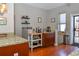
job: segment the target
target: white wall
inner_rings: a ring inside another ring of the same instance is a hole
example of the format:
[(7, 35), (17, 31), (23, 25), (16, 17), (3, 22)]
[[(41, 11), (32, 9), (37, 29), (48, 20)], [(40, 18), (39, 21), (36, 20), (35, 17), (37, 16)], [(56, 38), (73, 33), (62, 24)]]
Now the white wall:
[(0, 14), (0, 17), (3, 17), (7, 18), (7, 24), (5, 25), (0, 25), (0, 33), (14, 33), (14, 4), (10, 3), (7, 4), (8, 8), (8, 11), (2, 16)]
[[(57, 26), (59, 22), (59, 15), (60, 13), (64, 13), (64, 11), (67, 15), (66, 19), (67, 17), (67, 25), (66, 34), (67, 34), (71, 35), (71, 38), (70, 43), (73, 43), (73, 41), (72, 37), (73, 39), (72, 35), (74, 35), (70, 32), (72, 32), (71, 29), (72, 29), (71, 26), (71, 16), (69, 15), (75, 14), (79, 14), (79, 4), (78, 3), (74, 3), (73, 5), (73, 3), (69, 5), (66, 5), (53, 9), (49, 11), (48, 21), (48, 25), (50, 25), (54, 28), (52, 29), (57, 29)], [(56, 21), (56, 22), (52, 24), (52, 22), (51, 24), (49, 19), (53, 17), (55, 17)], [(58, 39), (58, 43), (62, 43), (64, 41), (62, 39)]]
[[(72, 37), (73, 39), (72, 35), (74, 35), (70, 32), (72, 32), (71, 29), (72, 29), (71, 26), (72, 25), (71, 22), (71, 16), (69, 15), (75, 14), (79, 14), (79, 4), (77, 3), (72, 4), (74, 3), (66, 5), (56, 8), (52, 9), (47, 11), (33, 7), (26, 4), (27, 5), (23, 4), (15, 4), (15, 18), (16, 24), (15, 29), (16, 27), (15, 31), (16, 29), (16, 34), (20, 36), (22, 35), (22, 31), (21, 27), (22, 29), (21, 18), (24, 14), (25, 15), (29, 16), (31, 18), (30, 21), (31, 22), (30, 26), (32, 26), (34, 28), (38, 26), (43, 27), (41, 28), (45, 28), (47, 26), (51, 26), (53, 32), (54, 31), (57, 29), (59, 21), (59, 14), (62, 13), (66, 13), (67, 15), (66, 19), (67, 17), (67, 25), (66, 34), (67, 34), (71, 35), (71, 38), (70, 43), (73, 43), (73, 41)], [(42, 17), (42, 21), (43, 19), (42, 23), (38, 24), (40, 23), (37, 23), (37, 17)], [(53, 23), (52, 24), (50, 19), (53, 18), (55, 17), (55, 22)], [(56, 42), (61, 43), (64, 41), (61, 39), (62, 38), (58, 39), (58, 41)], [(26, 26), (25, 24), (24, 26)]]
[[(23, 25), (21, 24), (22, 20), (21, 17), (25, 15), (25, 16), (29, 16), (30, 17), (29, 21), (30, 19), (30, 25), (28, 25), (29, 26), (34, 28), (40, 26), (38, 27), (44, 28), (48, 25), (46, 23), (47, 19), (47, 17), (46, 19), (47, 15), (46, 11), (41, 9), (30, 6), (27, 4), (22, 3), (24, 4), (21, 3), (18, 3), (16, 4), (15, 5), (15, 22), (16, 20), (15, 25), (16, 23), (15, 30), (17, 35), (22, 36), (22, 26), (28, 26), (27, 25)], [(36, 17), (42, 17), (42, 23), (38, 23), (38, 18)]]

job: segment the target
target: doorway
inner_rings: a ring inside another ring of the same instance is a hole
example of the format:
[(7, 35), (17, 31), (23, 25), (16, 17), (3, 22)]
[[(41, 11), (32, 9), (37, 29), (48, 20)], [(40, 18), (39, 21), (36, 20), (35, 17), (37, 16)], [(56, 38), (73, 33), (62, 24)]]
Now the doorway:
[(77, 16), (73, 16), (73, 30), (74, 28), (73, 33), (74, 33), (73, 36), (73, 41), (74, 45), (79, 47), (79, 15), (75, 15)]

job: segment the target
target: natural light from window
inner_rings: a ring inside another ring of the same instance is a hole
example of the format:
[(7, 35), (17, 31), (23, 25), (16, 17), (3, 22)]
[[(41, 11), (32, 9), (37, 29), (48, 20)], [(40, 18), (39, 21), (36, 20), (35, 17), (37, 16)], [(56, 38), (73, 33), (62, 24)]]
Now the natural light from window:
[(66, 26), (66, 13), (62, 13), (64, 14), (60, 14), (60, 20), (59, 27), (59, 31), (64, 32), (65, 32)]

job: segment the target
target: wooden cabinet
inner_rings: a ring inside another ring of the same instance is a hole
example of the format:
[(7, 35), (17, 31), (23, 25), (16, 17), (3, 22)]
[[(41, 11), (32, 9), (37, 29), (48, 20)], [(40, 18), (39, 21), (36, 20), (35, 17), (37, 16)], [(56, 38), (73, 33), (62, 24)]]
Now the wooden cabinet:
[(43, 33), (42, 36), (42, 45), (45, 46), (50, 46), (54, 45), (55, 41), (55, 33)]

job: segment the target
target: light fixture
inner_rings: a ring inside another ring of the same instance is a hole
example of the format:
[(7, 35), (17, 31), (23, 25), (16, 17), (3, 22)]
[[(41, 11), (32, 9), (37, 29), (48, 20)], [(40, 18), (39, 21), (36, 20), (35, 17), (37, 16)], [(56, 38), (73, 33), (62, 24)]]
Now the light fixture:
[(5, 3), (1, 3), (0, 6), (0, 15), (3, 15), (7, 10), (7, 4)]

